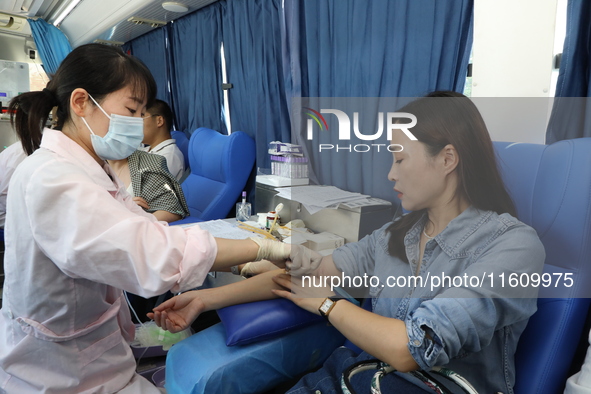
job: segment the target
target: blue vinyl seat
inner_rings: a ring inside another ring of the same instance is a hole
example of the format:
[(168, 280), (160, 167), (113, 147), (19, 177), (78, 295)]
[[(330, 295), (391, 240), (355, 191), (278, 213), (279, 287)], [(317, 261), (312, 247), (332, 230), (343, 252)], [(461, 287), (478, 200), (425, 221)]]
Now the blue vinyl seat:
[(226, 346), (226, 334), (222, 322), (212, 326), (172, 346), (167, 356), (165, 386), (169, 394), (259, 394), (269, 390), (281, 383), (297, 377), (302, 373), (321, 366), (335, 348), (343, 343), (344, 337), (333, 327), (327, 326), (325, 322), (320, 322), (275, 338), (269, 339), (243, 346)]
[(254, 165), (256, 149), (254, 140), (244, 132), (237, 131), (228, 136), (207, 128), (202, 127), (194, 131), (189, 141), (188, 153), (190, 173), (181, 185), (190, 211), (190, 216), (173, 224), (180, 224), (226, 218), (229, 213), (235, 206), (245, 186)]
[(545, 273), (555, 274), (555, 281), (559, 274), (571, 274), (573, 286), (545, 287), (540, 288), (537, 312), (532, 316), (520, 340), (516, 356), (516, 381), (515, 390), (516, 394), (559, 393), (563, 391), (571, 363), (582, 334), (591, 299), (591, 194), (591, 137), (562, 141), (549, 145), (494, 142), (503, 178), (516, 206), (519, 219), (537, 231), (546, 251)]

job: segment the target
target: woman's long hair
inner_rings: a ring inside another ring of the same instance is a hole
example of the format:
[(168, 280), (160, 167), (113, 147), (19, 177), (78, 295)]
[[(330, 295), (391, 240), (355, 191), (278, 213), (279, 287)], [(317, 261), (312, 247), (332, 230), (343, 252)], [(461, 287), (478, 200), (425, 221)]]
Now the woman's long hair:
[[(436, 155), (448, 144), (453, 145), (459, 157), (459, 162), (456, 169), (458, 180), (456, 195), (462, 196), (474, 207), (481, 210), (490, 210), (499, 214), (506, 213), (516, 216), (515, 207), (506, 189), (499, 172), (492, 142), (485, 124), (476, 106), (464, 95), (449, 91), (438, 91), (413, 101), (398, 111), (407, 112), (417, 116), (417, 125), (410, 130), (418, 141), (425, 144), (427, 153), (432, 157)], [(426, 211), (420, 210), (405, 215), (390, 225), (388, 229), (390, 236), (389, 250), (390, 254), (407, 262), (404, 243), (404, 236)]]
[(66, 122), (70, 122), (70, 95), (77, 88), (83, 88), (99, 102), (107, 95), (130, 85), (134, 95), (146, 98), (150, 106), (156, 97), (156, 84), (152, 75), (146, 66), (138, 59), (125, 53), (119, 48), (101, 44), (88, 44), (77, 47), (63, 60), (55, 74), (44, 90), (24, 93), (17, 96), (10, 101), (9, 110), (11, 117), (11, 123), (15, 129), (26, 153), (30, 154), (39, 147), (43, 129), (53, 108), (57, 107), (56, 115), (57, 121), (55, 128), (61, 130)]

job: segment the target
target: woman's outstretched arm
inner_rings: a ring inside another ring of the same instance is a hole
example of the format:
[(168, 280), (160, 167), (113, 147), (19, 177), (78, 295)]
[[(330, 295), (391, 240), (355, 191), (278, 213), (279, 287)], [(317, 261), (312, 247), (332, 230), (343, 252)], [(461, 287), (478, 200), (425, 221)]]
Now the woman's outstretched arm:
[(171, 332), (178, 332), (188, 328), (199, 315), (206, 311), (219, 309), (227, 306), (244, 303), (269, 299), (278, 297), (271, 290), (281, 288), (271, 278), (285, 271), (279, 269), (261, 274), (232, 284), (210, 289), (189, 291), (166, 301), (155, 308), (153, 313), (148, 313), (148, 317), (155, 321), (157, 325)]

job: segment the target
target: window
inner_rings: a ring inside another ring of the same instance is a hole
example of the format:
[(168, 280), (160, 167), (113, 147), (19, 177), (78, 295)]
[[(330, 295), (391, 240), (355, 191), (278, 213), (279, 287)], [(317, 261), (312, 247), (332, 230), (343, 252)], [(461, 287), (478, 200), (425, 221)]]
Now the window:
[(228, 94), (228, 89), (232, 86), (229, 86), (227, 81), (226, 64), (224, 48), (224, 45), (222, 41), (220, 50), (222, 74), (223, 101), (222, 110), (222, 119), (225, 123), (228, 135), (232, 133), (230, 113)]
[(39, 91), (44, 89), (49, 81), (49, 79), (43, 68), (39, 62), (29, 63), (29, 68), (30, 90), (33, 91)]
[(471, 50), (469, 61), (466, 79), (465, 82), (463, 94), (468, 97), (471, 97), (472, 91), (472, 69), (473, 57), (473, 53)]
[(567, 6), (568, 0), (557, 0), (557, 6), (555, 32), (553, 56), (554, 61), (551, 79), (549, 97), (554, 97), (555, 96), (557, 81), (559, 70), (559, 60), (562, 54), (566, 33), (567, 11)]

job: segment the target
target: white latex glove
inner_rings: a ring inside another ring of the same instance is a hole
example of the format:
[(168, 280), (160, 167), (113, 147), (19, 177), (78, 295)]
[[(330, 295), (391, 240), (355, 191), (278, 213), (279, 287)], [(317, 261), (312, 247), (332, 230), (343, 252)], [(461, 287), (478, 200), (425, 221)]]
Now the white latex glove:
[(286, 271), (293, 276), (301, 276), (310, 274), (318, 268), (322, 260), (323, 256), (312, 250), (301, 245), (292, 245), (290, 259), (292, 260), (286, 262)]
[(267, 260), (259, 260), (261, 261), (249, 262), (245, 264), (240, 272), (241, 276), (249, 277), (260, 274), (267, 271), (274, 270), (278, 268), (278, 266)]
[(274, 241), (267, 239), (255, 237), (251, 237), (250, 239), (259, 245), (259, 249), (257, 253), (256, 261), (265, 259), (274, 262), (283, 262), (290, 257), (291, 245), (277, 241)]

